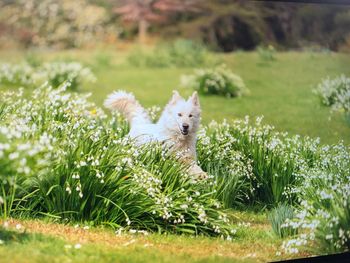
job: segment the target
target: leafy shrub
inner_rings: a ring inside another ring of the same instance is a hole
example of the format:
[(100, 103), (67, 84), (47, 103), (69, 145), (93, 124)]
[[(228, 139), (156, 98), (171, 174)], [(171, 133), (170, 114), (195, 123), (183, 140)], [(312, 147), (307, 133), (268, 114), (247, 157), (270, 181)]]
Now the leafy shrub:
[(285, 226), (284, 223), (285, 225), (286, 220), (290, 220), (294, 218), (294, 212), (292, 207), (288, 205), (284, 204), (280, 204), (275, 208), (270, 211), (268, 215), (268, 218), (271, 224), (273, 230), (275, 234), (281, 238), (284, 238), (288, 236), (295, 235), (297, 232), (297, 230), (289, 226)]
[(25, 99), (20, 95), (11, 94), (2, 96), (2, 103), (7, 104), (0, 127), (0, 145), (6, 145), (0, 152), (2, 156), (0, 174), (16, 175), (21, 181), (21, 190), (17, 193), (12, 216), (30, 216), (48, 215), (53, 217), (75, 221), (83, 220), (92, 221), (97, 224), (106, 224), (116, 227), (132, 228), (163, 232), (219, 235), (230, 238), (231, 227), (220, 203), (215, 198), (205, 182), (194, 182), (179, 161), (159, 145), (150, 145), (143, 147), (135, 147), (131, 141), (124, 136), (128, 130), (127, 124), (118, 116), (108, 117), (93, 104), (88, 102), (86, 97), (73, 93), (64, 93), (64, 87), (55, 90), (43, 88), (34, 91), (32, 100)]
[(350, 78), (348, 78), (344, 75), (339, 76), (333, 79), (328, 78), (322, 81), (317, 87), (314, 91), (320, 98), (322, 103), (327, 106), (329, 106), (334, 110), (338, 111), (342, 111), (346, 113), (350, 113)]
[(83, 81), (91, 82), (95, 81), (95, 77), (89, 68), (83, 67), (80, 63), (74, 62), (67, 63), (65, 62), (52, 62), (50, 63), (45, 63), (41, 65), (37, 66), (30, 65), (25, 63), (12, 65), (10, 64), (0, 64), (0, 83), (8, 85), (20, 85), (26, 87), (33, 87), (36, 85), (42, 85), (46, 81), (55, 88), (62, 84), (66, 80), (70, 81), (71, 85), (69, 86), (71, 90), (76, 90)]
[(248, 91), (241, 77), (235, 74), (231, 71), (224, 65), (220, 65), (212, 69), (200, 69), (196, 70), (194, 74), (190, 75), (183, 75), (181, 78), (181, 85), (185, 87), (192, 88), (198, 91), (203, 94), (214, 94), (221, 95), (229, 97), (237, 97), (242, 95)]
[(128, 55), (128, 61), (131, 65), (136, 66), (159, 67), (168, 67), (172, 66), (177, 67), (189, 67), (196, 66), (204, 64), (208, 61), (209, 54), (207, 50), (204, 46), (189, 40), (178, 40), (171, 43), (161, 44), (156, 47), (154, 51), (148, 53), (144, 52), (140, 49), (136, 49)]

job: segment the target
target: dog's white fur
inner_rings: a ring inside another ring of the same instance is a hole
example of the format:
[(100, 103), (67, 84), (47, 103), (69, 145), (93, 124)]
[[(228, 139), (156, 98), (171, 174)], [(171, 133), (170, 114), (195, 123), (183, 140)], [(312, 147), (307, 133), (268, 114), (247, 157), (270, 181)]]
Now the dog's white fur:
[(129, 134), (131, 138), (135, 139), (136, 143), (141, 144), (156, 141), (163, 143), (172, 150), (176, 152), (184, 162), (191, 164), (189, 173), (198, 175), (202, 177), (206, 175), (196, 163), (196, 135), (200, 122), (200, 117), (201, 111), (198, 94), (195, 92), (186, 100), (176, 91), (173, 92), (173, 96), (165, 107), (157, 123), (153, 123), (145, 110), (135, 98), (132, 94), (122, 91), (118, 91), (109, 95), (105, 101), (104, 106), (110, 109), (115, 109), (124, 115), (129, 122), (131, 128)]

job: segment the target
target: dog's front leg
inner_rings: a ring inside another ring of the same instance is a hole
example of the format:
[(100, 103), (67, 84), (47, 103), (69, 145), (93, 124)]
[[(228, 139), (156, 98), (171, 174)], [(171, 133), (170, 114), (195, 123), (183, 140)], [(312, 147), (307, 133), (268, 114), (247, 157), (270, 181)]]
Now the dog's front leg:
[(181, 158), (181, 161), (188, 165), (189, 165), (188, 171), (190, 175), (194, 176), (195, 178), (202, 179), (206, 179), (208, 178), (208, 174), (202, 170), (200, 166), (198, 166), (194, 158), (190, 156), (186, 156), (186, 157)]
[(194, 160), (189, 169), (189, 173), (194, 176), (198, 178), (198, 179), (202, 179), (203, 180), (208, 178), (208, 174), (202, 170), (200, 166), (197, 165), (195, 161)]

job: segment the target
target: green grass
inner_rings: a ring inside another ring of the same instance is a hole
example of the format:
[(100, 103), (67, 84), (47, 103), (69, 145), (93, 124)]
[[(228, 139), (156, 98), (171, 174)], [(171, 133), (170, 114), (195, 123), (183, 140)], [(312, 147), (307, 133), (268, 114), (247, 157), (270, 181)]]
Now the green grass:
[[(216, 60), (223, 61), (228, 67), (241, 76), (252, 94), (240, 98), (230, 99), (217, 96), (201, 96), (201, 103), (203, 110), (203, 122), (207, 123), (214, 119), (219, 121), (223, 119), (243, 118), (246, 114), (253, 117), (263, 115), (266, 123), (274, 125), (278, 131), (287, 131), (293, 134), (308, 135), (314, 137), (320, 137), (324, 143), (333, 143), (343, 140), (348, 144), (350, 143), (350, 127), (342, 114), (330, 113), (329, 108), (322, 106), (317, 97), (312, 93), (312, 89), (324, 78), (328, 76), (334, 77), (342, 73), (350, 75), (350, 59), (347, 54), (331, 53), (290, 52), (276, 53), (276, 60), (267, 63), (262, 61), (257, 53), (236, 52), (231, 54), (216, 55)], [(121, 89), (133, 92), (144, 106), (160, 105), (165, 105), (171, 95), (172, 89), (179, 89), (182, 94), (189, 95), (192, 91), (179, 88), (181, 74), (191, 74), (194, 68), (140, 68), (127, 65), (125, 61), (126, 53), (114, 51), (79, 51), (30, 53), (42, 60), (53, 60), (57, 59), (81, 61), (87, 65), (91, 66), (98, 79), (97, 83), (87, 84), (82, 88), (82, 92), (93, 92), (92, 100), (101, 105), (107, 94), (114, 90)], [(18, 61), (26, 57), (25, 53), (15, 52), (0, 52), (0, 61)], [(110, 56), (109, 64), (101, 63), (99, 58), (100, 54)]]
[[(82, 229), (82, 225), (78, 228), (68, 225), (64, 226), (60, 224), (35, 220), (10, 220), (8, 230), (0, 229), (0, 239), (4, 241), (0, 248), (0, 255), (2, 262), (27, 262), (29, 258), (31, 262), (65, 262), (69, 261), (78, 262), (187, 262), (263, 262), (271, 260), (276, 260), (287, 257), (276, 256), (275, 253), (283, 240), (276, 239), (266, 221), (266, 217), (258, 214), (237, 212), (233, 214), (239, 220), (243, 219), (252, 225), (240, 231), (239, 236), (231, 242), (224, 241), (219, 239), (211, 238), (153, 234), (146, 236), (125, 234), (117, 237), (111, 229), (98, 228)], [(16, 230), (15, 225), (19, 223), (23, 226), (20, 230)], [(82, 244), (80, 249), (73, 248), (77, 244)], [(72, 248), (67, 248), (68, 244)]]
[[(201, 96), (201, 103), (203, 110), (203, 122), (208, 124), (212, 119), (219, 120), (245, 117), (245, 115), (256, 116), (264, 115), (266, 123), (272, 124), (280, 131), (287, 131), (294, 134), (308, 135), (314, 137), (320, 137), (324, 143), (335, 143), (341, 139), (350, 144), (350, 127), (346, 122), (343, 115), (330, 113), (329, 108), (322, 106), (317, 97), (312, 93), (312, 89), (326, 76), (335, 76), (342, 73), (350, 75), (350, 60), (347, 55), (339, 54), (315, 54), (290, 52), (277, 54), (277, 60), (267, 65), (261, 64), (259, 56), (255, 53), (242, 53), (226, 55), (221, 58), (233, 71), (241, 76), (252, 94), (240, 98), (230, 99), (217, 96)], [(146, 106), (156, 105), (165, 105), (173, 89), (179, 89), (184, 94), (189, 95), (190, 91), (180, 89), (179, 84), (180, 74), (191, 73), (193, 69), (166, 68), (162, 69), (138, 68), (137, 69), (124, 66), (120, 66), (110, 69), (102, 69), (97, 72), (98, 83), (86, 86), (84, 90), (93, 92), (93, 99), (100, 105), (108, 93), (116, 89), (123, 89), (134, 92), (138, 99)]]

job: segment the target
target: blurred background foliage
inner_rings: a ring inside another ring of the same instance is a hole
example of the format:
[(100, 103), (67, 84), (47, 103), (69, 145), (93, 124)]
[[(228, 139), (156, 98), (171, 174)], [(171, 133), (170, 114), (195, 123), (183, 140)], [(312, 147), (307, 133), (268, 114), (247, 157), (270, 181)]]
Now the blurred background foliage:
[(281, 50), (286, 49), (324, 49), (338, 51), (350, 51), (350, 9), (341, 5), (282, 3), (259, 1), (225, 0), (213, 0), (209, 1), (189, 0), (182, 1), (174, 0), (91, 0), (0, 0), (0, 48), (26, 48), (33, 47), (61, 49), (70, 48), (86, 48), (104, 44), (115, 44), (138, 40), (143, 43), (153, 43), (163, 39), (172, 40), (178, 38), (185, 38), (205, 43), (214, 50), (228, 52), (238, 50), (252, 50), (260, 46), (271, 44)]

